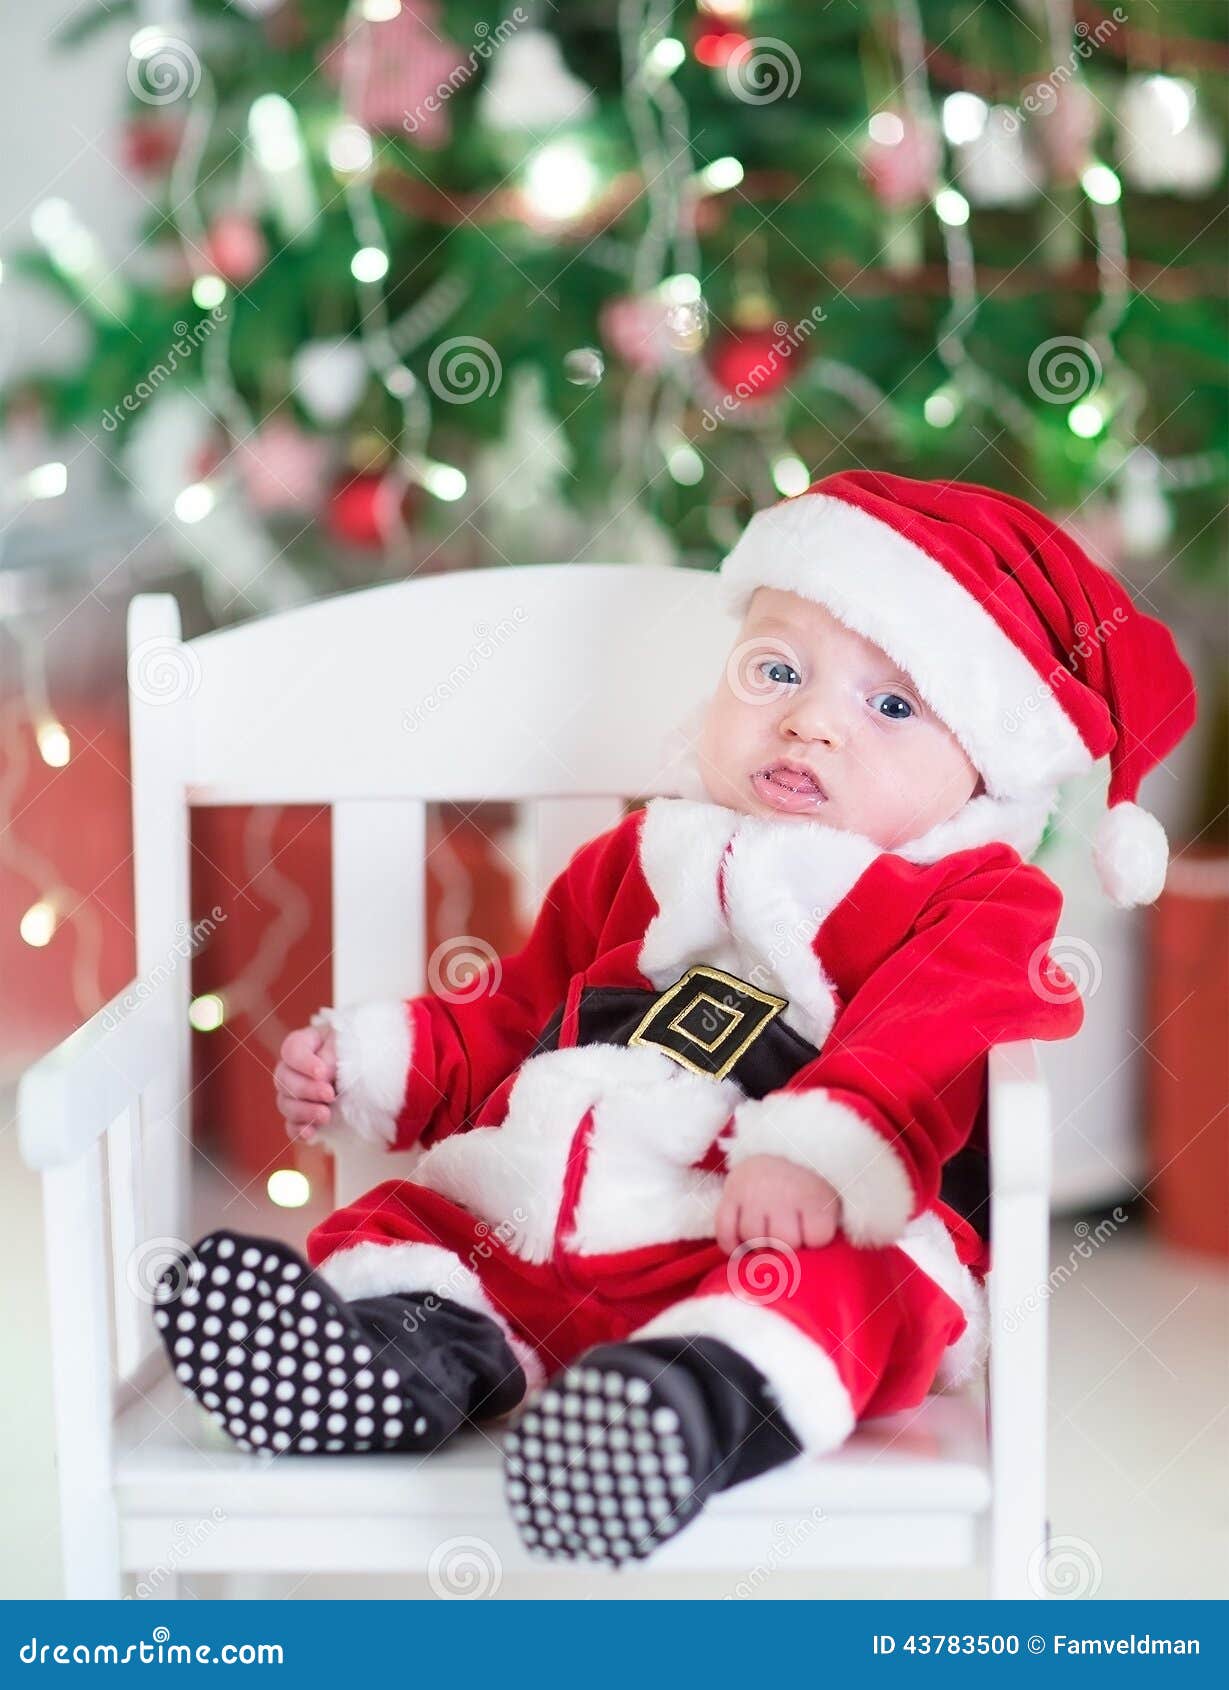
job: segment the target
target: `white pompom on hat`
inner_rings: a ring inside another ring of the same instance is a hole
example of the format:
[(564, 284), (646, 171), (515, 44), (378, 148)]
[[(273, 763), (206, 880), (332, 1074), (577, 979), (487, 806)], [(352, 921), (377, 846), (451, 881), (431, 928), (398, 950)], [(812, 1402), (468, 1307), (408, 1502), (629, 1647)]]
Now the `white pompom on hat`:
[(910, 673), (923, 697), (961, 743), (992, 798), (1010, 803), (1045, 793), (1109, 756), (1108, 806), (1091, 843), (1094, 866), (1105, 894), (1121, 908), (1154, 901), (1164, 886), (1169, 848), (1161, 823), (1135, 802), (1140, 781), (1183, 737), (1197, 718), (1195, 683), (1166, 624), (1138, 609), (1117, 577), (1091, 560), (1067, 533), (1023, 500), (977, 485), (856, 471), (838, 473), (755, 514), (721, 566), (720, 587), (729, 609), (740, 616), (759, 585), (789, 590), (823, 605), (837, 620), (879, 646)]

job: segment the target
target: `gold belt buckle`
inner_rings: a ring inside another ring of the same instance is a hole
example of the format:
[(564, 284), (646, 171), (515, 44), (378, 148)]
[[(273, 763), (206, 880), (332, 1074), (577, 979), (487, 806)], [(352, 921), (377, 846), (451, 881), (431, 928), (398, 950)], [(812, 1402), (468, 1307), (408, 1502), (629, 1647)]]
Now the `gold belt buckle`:
[(788, 1000), (757, 989), (722, 970), (701, 964), (689, 968), (677, 982), (660, 993), (627, 1041), (657, 1049), (689, 1070), (720, 1081), (788, 1004)]

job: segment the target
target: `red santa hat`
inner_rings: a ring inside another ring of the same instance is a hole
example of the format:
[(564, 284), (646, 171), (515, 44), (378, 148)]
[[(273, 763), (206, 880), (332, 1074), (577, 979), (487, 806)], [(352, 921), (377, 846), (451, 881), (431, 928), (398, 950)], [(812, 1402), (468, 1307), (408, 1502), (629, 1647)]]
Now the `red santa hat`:
[(759, 585), (789, 590), (824, 605), (841, 623), (878, 645), (910, 673), (925, 700), (957, 737), (993, 798), (1009, 803), (1039, 795), (1109, 755), (1108, 806), (1091, 845), (1097, 874), (1106, 894), (1120, 907), (1153, 902), (1164, 885), (1169, 849), (1161, 823), (1135, 802), (1140, 781), (1183, 737), (1196, 719), (1195, 685), (1166, 624), (1138, 610), (1118, 579), (1088, 557), (1064, 530), (1020, 499), (975, 484), (919, 480), (867, 470), (837, 473), (755, 514), (720, 568), (720, 589), (727, 606), (740, 617)]

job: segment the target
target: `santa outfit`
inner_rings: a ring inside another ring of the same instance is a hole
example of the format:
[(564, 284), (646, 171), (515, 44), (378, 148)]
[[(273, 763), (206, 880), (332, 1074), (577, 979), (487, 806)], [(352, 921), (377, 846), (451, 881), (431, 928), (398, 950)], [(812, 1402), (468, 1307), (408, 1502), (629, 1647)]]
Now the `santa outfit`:
[[(311, 1231), (306, 1263), (262, 1242), (212, 1235), (195, 1286), (209, 1296), (219, 1248), (252, 1253), (277, 1320), (314, 1323), (302, 1342), (334, 1340), (340, 1370), (389, 1377), (362, 1414), (340, 1384), (331, 1444), (326, 1416), (305, 1445), (287, 1415), (285, 1448), (430, 1447), (459, 1424), (530, 1402), (508, 1441), (507, 1492), (526, 1542), (544, 1551), (616, 1562), (647, 1553), (694, 1515), (708, 1494), (793, 1456), (834, 1449), (861, 1418), (898, 1411), (975, 1376), (985, 1358), (989, 1261), (986, 1072), (993, 1044), (1076, 1033), (1084, 1011), (1073, 986), (1047, 954), (1062, 909), (1059, 889), (1030, 862), (1062, 780), (1111, 757), (1110, 809), (1094, 846), (1103, 885), (1118, 904), (1151, 901), (1165, 880), (1165, 834), (1132, 800), (1139, 781), (1194, 721), (1194, 686), (1169, 634), (1058, 529), (1024, 503), (980, 487), (847, 472), (755, 515), (723, 565), (721, 587), (735, 612), (764, 584), (812, 598), (903, 666), (982, 775), (984, 789), (952, 817), (892, 850), (818, 819), (741, 813), (710, 801), (691, 764), (678, 770), (682, 796), (653, 798), (578, 850), (550, 887), (525, 947), (494, 965), (482, 994), (366, 1003), (318, 1012), (337, 1040), (339, 1124), (417, 1161)], [(714, 1219), (728, 1169), (767, 1152), (819, 1173), (840, 1195), (840, 1232), (827, 1246), (794, 1250), (756, 1239), (728, 1255), (716, 1245)], [(435, 1312), (455, 1358), (449, 1386), (430, 1332)], [(461, 1366), (456, 1334), (465, 1312), (478, 1319)], [(181, 1377), (203, 1396), (191, 1342)]]

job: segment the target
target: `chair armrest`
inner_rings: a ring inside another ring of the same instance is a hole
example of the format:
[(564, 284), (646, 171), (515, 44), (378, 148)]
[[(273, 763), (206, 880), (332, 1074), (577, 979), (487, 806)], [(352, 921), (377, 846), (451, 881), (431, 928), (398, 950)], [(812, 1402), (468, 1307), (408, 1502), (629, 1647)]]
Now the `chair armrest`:
[(1050, 1100), (1035, 1041), (1025, 1040), (995, 1045), (989, 1053), (988, 1116), (991, 1181), (995, 1197), (1024, 1194), (1049, 1196), (1051, 1175)]
[(19, 1145), (24, 1162), (36, 1172), (69, 1164), (87, 1150), (160, 1074), (174, 1070), (176, 1047), (174, 1009), (169, 991), (139, 980), (133, 982), (22, 1075), (18, 1088)]

